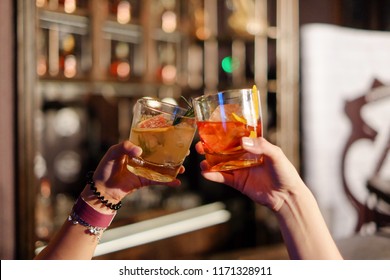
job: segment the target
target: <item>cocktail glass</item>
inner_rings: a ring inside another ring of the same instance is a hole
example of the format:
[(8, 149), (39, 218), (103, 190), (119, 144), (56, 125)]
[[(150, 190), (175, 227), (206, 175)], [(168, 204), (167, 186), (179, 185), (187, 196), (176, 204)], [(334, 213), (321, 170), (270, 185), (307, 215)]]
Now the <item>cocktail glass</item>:
[(188, 109), (150, 98), (140, 98), (136, 103), (133, 109), (133, 117), (130, 135), (130, 141), (141, 147), (143, 151), (141, 157), (132, 158), (128, 158), (127, 163), (127, 169), (131, 172), (139, 176), (158, 182), (168, 182), (172, 181), (176, 178), (180, 168), (186, 158), (196, 130), (196, 123), (194, 117), (188, 117)]
[(193, 103), (197, 124), (199, 136), (205, 152), (206, 159), (210, 167), (210, 171), (224, 171), (237, 169), (260, 165), (263, 161), (263, 157), (246, 152), (241, 145), (241, 138), (245, 136), (253, 138), (263, 136), (260, 94), (255, 86), (251, 89), (241, 89), (222, 91), (215, 94), (204, 95), (193, 99)]

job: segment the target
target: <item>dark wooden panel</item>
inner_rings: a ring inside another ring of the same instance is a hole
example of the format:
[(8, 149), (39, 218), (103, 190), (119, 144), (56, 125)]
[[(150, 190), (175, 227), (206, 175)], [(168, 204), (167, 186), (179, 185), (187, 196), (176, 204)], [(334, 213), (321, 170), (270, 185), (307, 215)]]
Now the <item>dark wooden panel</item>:
[(1, 137), (0, 146), (0, 157), (1, 161), (0, 170), (0, 187), (1, 191), (0, 200), (1, 209), (0, 214), (0, 222), (2, 230), (0, 232), (0, 259), (13, 259), (15, 256), (15, 222), (14, 195), (15, 183), (14, 176), (15, 172), (14, 167), (14, 121), (14, 95), (15, 91), (14, 84), (14, 51), (13, 8), (13, 1), (9, 0), (2, 0), (0, 3), (0, 37), (3, 43), (0, 46), (0, 104), (0, 110), (1, 114), (0, 121), (0, 133)]

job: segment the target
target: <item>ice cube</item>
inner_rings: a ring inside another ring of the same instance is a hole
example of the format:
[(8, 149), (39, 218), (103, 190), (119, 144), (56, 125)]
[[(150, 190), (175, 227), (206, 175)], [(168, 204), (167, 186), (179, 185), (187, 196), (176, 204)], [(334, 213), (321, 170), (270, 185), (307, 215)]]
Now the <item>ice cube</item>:
[(242, 110), (240, 105), (238, 104), (223, 104), (225, 105), (220, 105), (214, 110), (209, 119), (209, 121), (219, 122), (222, 121), (234, 121), (233, 113), (234, 113), (239, 116), (242, 115)]

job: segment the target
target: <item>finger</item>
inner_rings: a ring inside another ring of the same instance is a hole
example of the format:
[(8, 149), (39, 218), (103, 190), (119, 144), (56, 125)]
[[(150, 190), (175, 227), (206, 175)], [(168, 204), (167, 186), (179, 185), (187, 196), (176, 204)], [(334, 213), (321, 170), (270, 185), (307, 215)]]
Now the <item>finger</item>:
[(128, 155), (132, 157), (140, 156), (142, 153), (142, 149), (138, 146), (135, 145), (131, 142), (127, 140), (125, 141), (120, 143), (112, 146), (110, 148), (107, 152), (104, 159), (109, 160), (116, 159), (124, 155), (124, 154)]
[(279, 157), (282, 153), (281, 149), (279, 147), (272, 144), (262, 137), (256, 138), (243, 137), (242, 140), (241, 138), (243, 148), (248, 151), (254, 154), (261, 154), (265, 155), (273, 160), (274, 160)]
[(203, 147), (202, 143), (200, 141), (196, 143), (195, 146), (196, 151), (200, 154), (204, 154), (205, 153)]
[(127, 155), (134, 157), (137, 157), (141, 155), (142, 153), (142, 148), (138, 146), (127, 140), (123, 142), (124, 152), (128, 154)]
[(179, 179), (175, 179), (174, 181), (167, 183), (164, 184), (171, 187), (177, 187), (181, 185), (181, 181)]
[(200, 162), (200, 167), (202, 171), (206, 171), (210, 169), (210, 165), (208, 164), (206, 160), (204, 160)]
[(180, 166), (179, 170), (179, 174), (183, 174), (185, 172), (185, 168), (182, 164), (182, 166)]
[(201, 173), (204, 178), (211, 181), (219, 183), (223, 183), (230, 186), (233, 186), (234, 181), (234, 177), (232, 174), (223, 172), (213, 172), (203, 171)]

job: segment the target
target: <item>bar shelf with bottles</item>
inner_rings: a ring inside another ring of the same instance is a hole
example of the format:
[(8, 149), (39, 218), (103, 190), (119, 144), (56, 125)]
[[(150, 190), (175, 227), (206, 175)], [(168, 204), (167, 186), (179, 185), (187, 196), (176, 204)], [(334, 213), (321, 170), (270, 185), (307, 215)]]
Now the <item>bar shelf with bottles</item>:
[[(37, 1), (37, 66), (36, 70), (38, 77), (37, 89), (41, 100), (38, 116), (41, 124), (38, 135), (36, 174), (39, 180), (36, 202), (36, 246), (38, 250), (43, 247), (66, 218), (74, 200), (84, 182), (84, 174), (95, 167), (104, 152), (113, 144), (128, 137), (131, 118), (131, 108), (135, 99), (142, 96), (169, 97), (178, 100), (182, 92), (177, 80), (177, 73), (181, 71), (184, 34), (176, 29), (178, 22), (178, 2), (156, 1), (153, 11), (149, 11), (148, 18), (156, 18), (151, 12), (156, 12), (161, 20), (144, 25), (142, 1), (98, 1), (106, 9), (96, 8), (96, 1), (88, 1), (82, 6), (69, 7), (70, 1)], [(126, 224), (136, 224), (142, 221), (160, 217), (193, 208), (194, 212), (203, 202), (199, 194), (188, 188), (189, 180), (183, 177), (183, 186), (177, 190), (161, 186), (154, 186), (140, 190), (123, 200), (123, 206), (111, 228), (119, 230)], [(216, 212), (223, 210), (220, 205)], [(98, 15), (94, 14), (97, 10), (101, 11)], [(175, 220), (165, 222), (174, 224)], [(154, 10), (159, 4), (161, 9)]]
[[(182, 102), (180, 95), (188, 98), (221, 88), (252, 86), (255, 80), (255, 37), (247, 32), (239, 32), (226, 22), (232, 12), (228, 5), (232, 1), (126, 0), (75, 1), (36, 0), (37, 14), (37, 90), (40, 97), (36, 176), (39, 180), (36, 208), (36, 223), (37, 249), (43, 247), (66, 217), (76, 196), (84, 184), (84, 176), (88, 170), (93, 170), (108, 147), (128, 137), (132, 113), (131, 109), (136, 99), (142, 96), (152, 96), (178, 103)], [(155, 252), (161, 252), (161, 258), (178, 258), (210, 253), (220, 249), (231, 249), (254, 245), (256, 241), (255, 209), (253, 203), (239, 193), (223, 185), (209, 182), (200, 176), (199, 163), (202, 159), (191, 146), (191, 152), (184, 163), (189, 171), (179, 176), (183, 186), (174, 189), (157, 185), (142, 189), (123, 200), (123, 206), (97, 253), (96, 258), (153, 258)], [(149, 239), (141, 239), (136, 245), (121, 245), (117, 251), (105, 248), (116, 248), (118, 240), (129, 235), (133, 238), (146, 233), (151, 234)], [(212, 25), (208, 21), (213, 15), (209, 3), (218, 3), (219, 33), (215, 36)], [(167, 251), (166, 246), (172, 246), (172, 242), (185, 243), (186, 237), (198, 240), (196, 244), (187, 244), (180, 249)], [(152, 235), (151, 224), (158, 225), (155, 230), (172, 232), (166, 235)], [(170, 231), (179, 224), (186, 224), (187, 230), (178, 226), (175, 231)], [(206, 226), (205, 220), (211, 221)]]
[(89, 36), (89, 18), (85, 16), (64, 14), (60, 12), (45, 10), (39, 10), (39, 25), (37, 43), (37, 50), (38, 54), (37, 65), (37, 74), (43, 79), (87, 79), (91, 65), (91, 61), (89, 55), (90, 51)]

